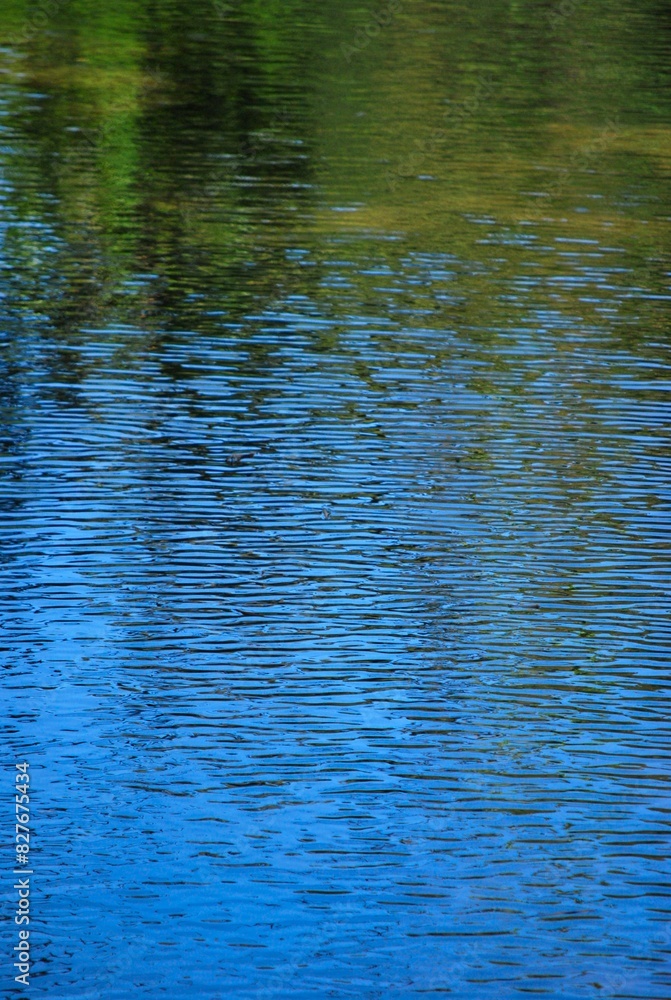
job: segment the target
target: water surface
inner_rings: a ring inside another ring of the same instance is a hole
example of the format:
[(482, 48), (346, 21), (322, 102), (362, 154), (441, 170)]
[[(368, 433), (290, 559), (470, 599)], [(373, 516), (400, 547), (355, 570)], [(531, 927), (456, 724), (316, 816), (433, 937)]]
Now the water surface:
[(658, 3), (417, 2), (370, 7), (329, 1), (56, 3), (40, 18), (24, 0), (9, 0), (0, 17), (0, 501), (1, 649), (7, 801), (3, 856), (11, 868), (10, 789), (15, 758), (29, 759), (33, 777), (34, 995), (57, 999), (397, 997), (444, 995), (471, 1000), (521, 996), (662, 999), (671, 994), (669, 878), (669, 216), (671, 19)]

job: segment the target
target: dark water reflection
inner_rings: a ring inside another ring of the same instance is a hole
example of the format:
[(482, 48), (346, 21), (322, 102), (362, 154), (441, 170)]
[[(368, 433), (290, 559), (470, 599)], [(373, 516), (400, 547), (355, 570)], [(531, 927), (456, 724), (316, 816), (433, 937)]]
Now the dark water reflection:
[(602, 997), (662, 999), (671, 993), (668, 864), (669, 163), (669, 15), (661, 4), (420, 3), (375, 7), (298, 2), (62, 4), (37, 26), (27, 4), (12, 0), (1, 15), (0, 200), (2, 653), (7, 764), (24, 755), (33, 764), (35, 995), (59, 998), (258, 997)]

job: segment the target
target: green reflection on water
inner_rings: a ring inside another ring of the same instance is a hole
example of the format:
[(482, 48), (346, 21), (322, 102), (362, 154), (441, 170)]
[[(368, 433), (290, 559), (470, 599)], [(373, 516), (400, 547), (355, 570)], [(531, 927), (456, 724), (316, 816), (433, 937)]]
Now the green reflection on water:
[[(372, 254), (393, 269), (408, 248), (449, 253), (482, 265), (463, 277), (459, 301), (436, 307), (434, 294), (407, 288), (408, 322), (439, 325), (456, 312), (464, 325), (493, 331), (512, 316), (499, 292), (526, 252), (506, 252), (482, 240), (485, 228), (506, 238), (567, 236), (626, 248), (628, 268), (644, 268), (646, 283), (662, 287), (667, 257), (668, 177), (671, 148), (668, 91), (669, 16), (658, 4), (600, 3), (389, 3), (380, 5), (240, 2), (155, 4), (130, 0), (113, 5), (53, 0), (41, 7), (10, 0), (1, 14), (6, 97), (12, 118), (11, 155), (3, 157), (8, 221), (49, 220), (53, 269), (61, 288), (55, 308), (52, 293), (24, 284), (19, 295), (38, 313), (99, 322), (104, 315), (139, 323), (179, 309), (182, 323), (244, 312), (293, 293), (381, 308), (377, 279), (353, 271), (350, 291), (325, 289), (322, 272), (286, 255), (287, 248), (308, 249), (318, 265), (343, 255), (363, 262)], [(30, 272), (32, 259), (44, 257), (44, 231), (10, 226), (7, 236), (13, 256)], [(553, 309), (575, 308), (560, 289), (550, 303)]]

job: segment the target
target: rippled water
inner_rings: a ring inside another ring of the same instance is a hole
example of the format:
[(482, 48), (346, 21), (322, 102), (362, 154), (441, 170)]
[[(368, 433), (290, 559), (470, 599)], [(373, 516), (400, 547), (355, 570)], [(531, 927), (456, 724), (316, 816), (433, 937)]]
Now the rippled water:
[[(459, 997), (609, 997), (663, 1000), (671, 994), (669, 872), (669, 166), (669, 12), (652, 2), (549, 6), (472, 2), (359, 5), (183, 2), (57, 5), (39, 26), (25, 3), (11, 0), (0, 22), (1, 607), (6, 802), (2, 854), (11, 871), (13, 762), (24, 757), (32, 767), (34, 996), (65, 998)], [(5, 962), (2, 991), (16, 992)]]

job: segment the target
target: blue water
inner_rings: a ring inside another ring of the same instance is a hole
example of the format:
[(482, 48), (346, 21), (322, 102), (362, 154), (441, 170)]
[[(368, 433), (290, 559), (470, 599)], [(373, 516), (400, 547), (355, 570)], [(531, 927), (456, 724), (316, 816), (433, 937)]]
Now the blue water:
[[(158, 204), (156, 229), (136, 202), (105, 210), (105, 160), (87, 148), (49, 146), (63, 124), (31, 125), (62, 85), (8, 58), (0, 174), (2, 181), (0, 655), (3, 672), (5, 913), (12, 913), (14, 762), (30, 762), (33, 968), (30, 990), (15, 988), (5, 962), (3, 995), (79, 1000), (450, 996), (474, 1000), (534, 994), (557, 1000), (598, 997), (662, 1000), (671, 996), (669, 869), (669, 415), (668, 296), (663, 181), (632, 162), (632, 124), (619, 139), (624, 188), (613, 189), (612, 161), (585, 161), (547, 211), (512, 174), (498, 203), (494, 174), (435, 224), (430, 180), (376, 196), (332, 136), (267, 149), (220, 178), (217, 131), (178, 103), (172, 133), (150, 132), (136, 142), (154, 165), (137, 175)], [(205, 185), (231, 185), (241, 200), (230, 211), (183, 171)], [(192, 194), (192, 231), (159, 215), (183, 210)], [(544, 157), (534, 145), (523, 154), (542, 185)], [(164, 163), (154, 145), (172, 141), (174, 159)], [(521, 149), (532, 128), (523, 118), (517, 129)], [(353, 101), (376, 91), (369, 80)]]

